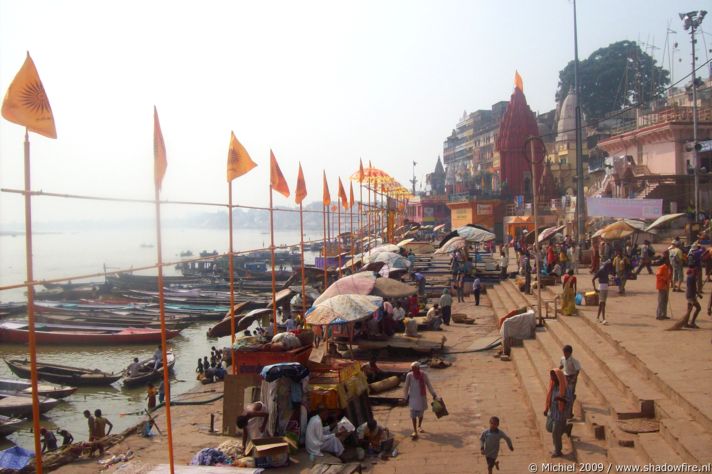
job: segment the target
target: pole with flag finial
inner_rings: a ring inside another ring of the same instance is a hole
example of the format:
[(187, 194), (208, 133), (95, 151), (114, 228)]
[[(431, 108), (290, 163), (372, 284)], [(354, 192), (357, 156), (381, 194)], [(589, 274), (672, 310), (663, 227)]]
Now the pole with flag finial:
[[(159, 309), (161, 332), (161, 350), (163, 367), (167, 367), (167, 345), (165, 311), (165, 303), (163, 273), (161, 227), (160, 192), (163, 178), (167, 168), (167, 153), (156, 108), (154, 107), (154, 181), (155, 200), (157, 251), (157, 267), (158, 273), (157, 280), (159, 299)], [(171, 414), (169, 370), (163, 370), (163, 378), (165, 397), (166, 421), (166, 428), (168, 440), (168, 449), (170, 470), (171, 474), (174, 472), (174, 461)]]
[[(230, 293), (230, 305), (231, 341), (231, 347), (234, 343), (236, 329), (235, 314), (234, 268), (233, 217), (233, 205), (232, 182), (234, 179), (245, 174), (257, 166), (253, 161), (244, 146), (238, 141), (233, 132), (231, 132), (227, 161), (228, 199), (229, 243), (228, 257), (229, 259), (228, 265)], [(233, 362), (232, 367), (233, 374), (237, 374), (237, 364)], [(232, 355), (233, 361), (236, 355), (233, 350)]]
[(276, 191), (285, 197), (289, 197), (290, 193), (288, 185), (280, 169), (273, 152), (270, 149), (270, 175), (269, 198), (269, 212), (270, 234), (270, 246), (272, 274), (272, 305), (273, 327), (273, 334), (277, 334), (278, 329), (277, 326), (276, 289), (275, 258), (274, 226), (273, 209), (273, 191)]
[(306, 308), (306, 288), (305, 269), (304, 246), (304, 236), (303, 213), (303, 200), (307, 195), (307, 191), (301, 164), (299, 163), (297, 184), (295, 192), (295, 201), (299, 204), (300, 226), (300, 247), (301, 267), (302, 309), (302, 318), (305, 318)]
[(350, 192), (349, 197), (350, 199), (349, 204), (349, 208), (350, 218), (349, 216), (350, 224), (349, 228), (350, 238), (350, 244), (351, 264), (351, 268), (352, 274), (354, 271), (354, 264), (355, 238), (353, 228), (353, 208), (355, 203), (354, 200), (353, 182), (349, 180), (350, 188)]

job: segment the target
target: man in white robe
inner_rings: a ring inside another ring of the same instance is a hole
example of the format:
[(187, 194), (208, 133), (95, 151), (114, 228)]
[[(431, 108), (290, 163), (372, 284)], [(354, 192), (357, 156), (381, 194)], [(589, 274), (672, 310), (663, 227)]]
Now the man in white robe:
[(343, 453), (344, 449), (342, 442), (336, 435), (330, 432), (328, 427), (323, 427), (323, 420), (326, 419), (328, 412), (325, 407), (319, 407), (317, 414), (312, 417), (307, 424), (306, 433), (306, 449), (310, 456), (323, 456), (323, 452), (331, 453), (338, 457)]

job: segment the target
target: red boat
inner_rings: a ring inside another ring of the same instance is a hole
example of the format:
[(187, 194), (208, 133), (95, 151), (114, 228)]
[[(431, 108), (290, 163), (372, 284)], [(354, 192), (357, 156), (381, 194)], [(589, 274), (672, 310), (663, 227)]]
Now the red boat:
[[(105, 345), (140, 344), (161, 343), (161, 331), (157, 329), (114, 327), (99, 327), (80, 325), (71, 325), (36, 323), (35, 327), (36, 343), (41, 344)], [(0, 324), (0, 342), (7, 343), (27, 344), (29, 339), (28, 325), (24, 322), (10, 321)], [(166, 330), (166, 338), (170, 339), (180, 334), (180, 330)]]

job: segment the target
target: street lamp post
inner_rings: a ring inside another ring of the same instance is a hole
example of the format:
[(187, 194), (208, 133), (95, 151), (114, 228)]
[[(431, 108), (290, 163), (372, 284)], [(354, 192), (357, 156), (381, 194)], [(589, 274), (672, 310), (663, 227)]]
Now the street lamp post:
[(693, 150), (694, 194), (694, 208), (695, 212), (694, 221), (698, 221), (699, 211), (699, 159), (697, 138), (698, 120), (697, 102), (696, 79), (696, 43), (695, 34), (697, 29), (701, 24), (707, 13), (704, 9), (699, 11), (694, 11), (679, 14), (680, 18), (683, 22), (684, 29), (690, 31), (691, 40), (692, 68), (692, 84), (693, 118)]

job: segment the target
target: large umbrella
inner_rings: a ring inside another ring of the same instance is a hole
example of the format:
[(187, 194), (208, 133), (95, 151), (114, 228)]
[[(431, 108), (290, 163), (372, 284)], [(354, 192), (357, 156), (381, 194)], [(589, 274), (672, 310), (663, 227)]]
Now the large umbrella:
[(416, 294), (417, 290), (414, 286), (409, 285), (397, 280), (389, 278), (377, 278), (373, 289), (371, 295), (384, 297), (385, 298), (402, 298)]
[(445, 228), (445, 224), (442, 224), (435, 226), (433, 229), (434, 232), (439, 232), (439, 231), (444, 229)]
[(322, 325), (343, 324), (355, 322), (368, 318), (383, 304), (383, 298), (376, 296), (353, 294), (345, 294), (335, 296), (315, 306), (307, 312), (306, 323), (313, 325)]
[(371, 258), (372, 257), (376, 254), (383, 252), (389, 252), (396, 253), (400, 251), (400, 247), (396, 245), (392, 244), (383, 244), (371, 249), (370, 254)]
[(399, 247), (402, 247), (407, 246), (407, 245), (415, 240), (414, 238), (407, 238), (397, 243), (399, 244), (395, 244)]
[(625, 238), (632, 235), (641, 230), (625, 220), (621, 220), (606, 226), (601, 232), (599, 236), (605, 240), (613, 240)]
[(369, 264), (374, 263), (382, 262), (387, 265), (392, 269), (405, 269), (409, 268), (411, 264), (409, 260), (397, 253), (385, 251), (382, 251), (375, 255), (371, 255), (368, 260)]
[(686, 215), (685, 213), (675, 213), (673, 214), (667, 214), (662, 216), (658, 218), (651, 224), (644, 229), (647, 233), (663, 224), (670, 222), (679, 218)]
[(565, 224), (560, 226), (554, 226), (544, 229), (539, 235), (539, 242), (542, 242), (554, 236), (558, 233), (565, 228)]
[(464, 226), (456, 230), (457, 234), (461, 237), (465, 238), (468, 242), (485, 242), (493, 240), (497, 237), (494, 234), (484, 229), (479, 227), (469, 226)]
[(361, 272), (341, 278), (329, 286), (314, 302), (315, 306), (337, 295), (352, 294), (367, 295), (371, 293), (375, 284), (376, 276), (370, 272)]
[(241, 331), (247, 329), (250, 325), (256, 321), (260, 320), (265, 317), (269, 318), (272, 313), (272, 308), (259, 308), (261, 309), (256, 309), (249, 312), (238, 320), (236, 326), (236, 331)]
[(446, 242), (433, 253), (438, 254), (443, 254), (453, 252), (460, 249), (464, 248), (467, 244), (467, 242), (464, 238), (460, 237), (454, 237)]

